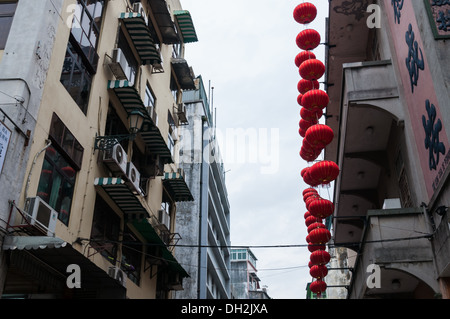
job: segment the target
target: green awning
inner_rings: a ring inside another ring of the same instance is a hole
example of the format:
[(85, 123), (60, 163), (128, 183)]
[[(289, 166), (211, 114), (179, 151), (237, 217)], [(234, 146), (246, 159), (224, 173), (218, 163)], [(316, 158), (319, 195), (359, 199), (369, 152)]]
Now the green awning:
[(144, 18), (140, 13), (132, 12), (126, 12), (120, 14), (119, 18), (123, 23), (128, 32), (132, 41), (141, 60), (143, 65), (150, 64), (160, 64), (162, 60), (149, 29)]
[(171, 63), (179, 85), (182, 90), (196, 90), (195, 81), (195, 76), (191, 68), (188, 64), (186, 60), (181, 58), (172, 58)]
[(164, 159), (164, 163), (172, 163), (173, 161), (171, 153), (159, 129), (156, 125), (156, 121), (149, 114), (143, 102), (139, 93), (133, 85), (133, 84), (125, 80), (108, 80), (108, 88), (114, 92), (127, 113), (128, 115), (132, 111), (137, 109), (145, 116), (144, 123), (140, 132), (139, 133), (150, 152), (156, 155), (160, 155), (160, 157)]
[(106, 178), (96, 178), (94, 182), (94, 186), (102, 188), (106, 193), (122, 211), (128, 220), (140, 220), (145, 219), (150, 217), (150, 216), (147, 210), (140, 201), (127, 184), (124, 179), (120, 178), (104, 177)]
[(191, 15), (190, 15), (189, 11), (185, 10), (177, 10), (173, 12), (176, 19), (183, 38), (184, 43), (198, 42), (198, 39), (192, 19)]
[(168, 173), (170, 172), (165, 172), (163, 178), (163, 185), (164, 187), (170, 195), (172, 199), (176, 202), (193, 201), (194, 199), (186, 182), (183, 175), (178, 172), (174, 173), (174, 172)]
[(158, 245), (161, 249), (162, 259), (166, 262), (169, 269), (175, 272), (180, 274), (180, 276), (185, 277), (189, 277), (188, 273), (185, 270), (179, 263), (158, 235), (155, 230), (149, 222), (148, 220), (132, 220), (131, 224), (145, 239), (148, 243)]

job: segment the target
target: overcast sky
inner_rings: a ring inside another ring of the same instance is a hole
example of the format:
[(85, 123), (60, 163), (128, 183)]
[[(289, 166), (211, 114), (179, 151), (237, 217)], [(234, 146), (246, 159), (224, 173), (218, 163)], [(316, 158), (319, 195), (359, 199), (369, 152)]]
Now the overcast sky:
[[(306, 27), (297, 23), (293, 18), (293, 9), (303, 0), (180, 0), (183, 8), (191, 13), (198, 37), (200, 42), (187, 44), (185, 57), (196, 76), (201, 75), (207, 89), (210, 82), (213, 88), (213, 107), (216, 111), (218, 138), (221, 143), (221, 150), (226, 172), (226, 181), (231, 209), (231, 242), (232, 246), (291, 245), (306, 244), (307, 233), (303, 215), (306, 211), (302, 196), (302, 190), (308, 187), (301, 178), (300, 170), (308, 165), (299, 155), (302, 140), (298, 133), (300, 107), (296, 101), (298, 95), (297, 86), (300, 76), (294, 62), (295, 56), (301, 51), (295, 44), (296, 35)], [(308, 266), (310, 253), (306, 247), (298, 248), (251, 248), (257, 258), (258, 275), (262, 285), (267, 285), (269, 295), (276, 299), (304, 299), (306, 295), (306, 284), (311, 281)], [(328, 13), (328, 1), (310, 1), (318, 7), (318, 18), (307, 27), (320, 31), (323, 43), (325, 39), (325, 18)], [(324, 46), (320, 45), (314, 52), (319, 60), (324, 61)], [(331, 199), (331, 190), (321, 189), (320, 194), (325, 198)], [(248, 137), (247, 141), (237, 139), (239, 131)]]

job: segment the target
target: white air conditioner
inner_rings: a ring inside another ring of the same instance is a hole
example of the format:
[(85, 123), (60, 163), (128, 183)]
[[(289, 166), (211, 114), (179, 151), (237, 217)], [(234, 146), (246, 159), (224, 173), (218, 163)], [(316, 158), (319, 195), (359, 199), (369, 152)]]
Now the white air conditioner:
[(170, 231), (170, 215), (164, 210), (158, 210), (158, 221), (163, 225)]
[(25, 205), (25, 211), (27, 214), (27, 220), (29, 224), (34, 226), (39, 229), (43, 232), (48, 236), (54, 236), (56, 224), (58, 217), (58, 213), (43, 200), (39, 197), (33, 197), (31, 198), (27, 198)]
[(178, 140), (178, 131), (176, 127), (173, 127), (171, 134), (173, 140), (176, 141)]
[(123, 52), (120, 48), (117, 48), (113, 50), (112, 58), (112, 62), (109, 65), (110, 68), (117, 80), (127, 80), (131, 83), (135, 82), (134, 81), (134, 77), (132, 68), (130, 67), (126, 58)]
[(122, 286), (126, 287), (126, 279), (127, 277), (123, 270), (122, 270), (118, 267), (114, 267), (112, 266), (108, 268), (108, 272), (109, 276), (119, 281)]
[(140, 189), (140, 173), (132, 162), (130, 162), (128, 163), (127, 172), (127, 176), (132, 186), (137, 193), (141, 194), (142, 192)]
[(148, 19), (142, 4), (141, 2), (137, 2), (133, 4), (133, 12), (141, 14), (142, 17), (144, 18), (146, 26), (148, 23)]
[(113, 173), (123, 175), (127, 175), (127, 161), (128, 161), (126, 153), (120, 144), (116, 144), (110, 149), (104, 151), (103, 157), (103, 161)]

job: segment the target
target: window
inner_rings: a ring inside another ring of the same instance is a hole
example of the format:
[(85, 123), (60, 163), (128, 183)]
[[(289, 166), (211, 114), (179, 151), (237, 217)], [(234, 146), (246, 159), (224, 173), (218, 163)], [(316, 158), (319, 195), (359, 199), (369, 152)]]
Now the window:
[(60, 80), (79, 107), (86, 115), (92, 79), (96, 72), (98, 60), (97, 48), (103, 12), (104, 0), (78, 0), (78, 4), (76, 8), (73, 20), (71, 32), (68, 43)]
[(135, 236), (127, 226), (124, 232), (122, 250), (122, 254), (121, 269), (126, 273), (128, 278), (133, 282), (138, 285), (140, 281), (141, 267), (142, 256), (143, 256), (142, 252), (143, 246), (141, 242), (137, 240)]
[(81, 169), (81, 164), (84, 151), (83, 147), (66, 127), (56, 114), (53, 114), (49, 137), (52, 142), (51, 146), (47, 148), (39, 182), (37, 194), (53, 208), (59, 213), (58, 218), (66, 225), (68, 225), (77, 170)]
[(1, 2), (0, 5), (0, 50), (6, 49), (5, 48), (9, 33), (12, 23), (14, 15), (17, 5), (17, 1), (10, 1), (8, 2)]
[(174, 120), (169, 110), (168, 112), (168, 121), (169, 125), (168, 140), (168, 147), (172, 156), (174, 155), (175, 145), (174, 138), (177, 138), (177, 128)]
[(100, 254), (113, 264), (115, 263), (117, 256), (118, 245), (120, 229), (120, 219), (119, 217), (100, 196), (97, 196), (95, 204), (93, 221), (91, 235), (91, 244), (95, 249), (99, 250)]
[(124, 55), (127, 62), (128, 67), (125, 71), (127, 78), (129, 82), (134, 84), (138, 68), (138, 63), (124, 33), (122, 29), (121, 28), (119, 33), (118, 40), (118, 46), (122, 51)]
[(67, 47), (66, 56), (64, 62), (60, 80), (71, 96), (80, 108), (85, 115), (87, 110), (92, 80), (92, 74), (88, 70), (80, 55), (78, 54), (73, 45), (69, 42)]
[(38, 188), (37, 195), (40, 197), (59, 213), (58, 219), (66, 225), (68, 225), (73, 194), (75, 182), (76, 171), (74, 167), (70, 165), (58, 151), (53, 147), (49, 147), (46, 151)]

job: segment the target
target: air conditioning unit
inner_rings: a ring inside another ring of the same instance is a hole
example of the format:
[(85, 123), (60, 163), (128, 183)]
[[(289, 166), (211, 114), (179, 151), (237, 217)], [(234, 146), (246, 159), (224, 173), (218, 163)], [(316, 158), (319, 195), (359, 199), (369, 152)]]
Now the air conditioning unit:
[(133, 12), (141, 14), (141, 15), (145, 21), (146, 25), (148, 24), (148, 19), (142, 4), (141, 2), (137, 2), (133, 4)]
[(117, 280), (122, 286), (126, 287), (126, 279), (127, 277), (123, 270), (122, 270), (118, 267), (114, 267), (112, 266), (108, 268), (108, 272), (109, 276)]
[(104, 151), (103, 157), (103, 161), (114, 174), (127, 175), (127, 165), (128, 159), (126, 153), (120, 144), (116, 144), (110, 149)]
[(170, 231), (170, 215), (164, 210), (158, 210), (158, 221), (163, 225)]
[(127, 60), (123, 52), (120, 48), (117, 48), (113, 50), (112, 58), (112, 62), (108, 64), (110, 68), (114, 75), (117, 80), (127, 80), (131, 83), (135, 82), (134, 81), (134, 74), (132, 69), (129, 65)]
[(44, 200), (37, 196), (38, 197), (27, 198), (25, 205), (25, 209), (27, 221), (29, 224), (34, 226), (39, 229), (48, 236), (53, 237), (55, 232), (56, 223), (58, 218), (58, 213), (44, 201)]
[(128, 163), (127, 172), (127, 176), (131, 184), (131, 186), (135, 189), (133, 190), (139, 194), (142, 194), (142, 192), (140, 188), (140, 173), (132, 162), (130, 162)]

